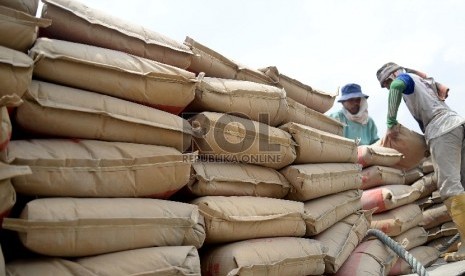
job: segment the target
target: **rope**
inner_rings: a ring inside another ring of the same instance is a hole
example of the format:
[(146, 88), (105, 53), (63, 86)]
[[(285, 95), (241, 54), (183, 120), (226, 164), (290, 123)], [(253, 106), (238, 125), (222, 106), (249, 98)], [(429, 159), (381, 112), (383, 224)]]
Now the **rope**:
[(438, 247), (438, 251), (442, 253), (444, 252), (453, 244), (458, 240), (460, 239), (460, 233), (458, 233), (453, 237), (446, 243), (439, 248)]
[(405, 260), (412, 268), (413, 272), (421, 276), (430, 276), (426, 270), (423, 265), (419, 262), (406, 250), (395, 241), (389, 237), (383, 232), (379, 230), (375, 229), (369, 229), (365, 235), (368, 236), (372, 235), (376, 237), (380, 240), (392, 250), (399, 256)]

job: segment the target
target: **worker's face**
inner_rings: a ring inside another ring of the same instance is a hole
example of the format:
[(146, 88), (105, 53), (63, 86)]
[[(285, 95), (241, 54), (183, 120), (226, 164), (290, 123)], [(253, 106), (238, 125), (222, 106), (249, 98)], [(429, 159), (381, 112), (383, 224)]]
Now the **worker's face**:
[(360, 109), (361, 99), (360, 97), (356, 98), (352, 98), (342, 102), (342, 104), (346, 110), (347, 110), (352, 114), (356, 114), (358, 113)]

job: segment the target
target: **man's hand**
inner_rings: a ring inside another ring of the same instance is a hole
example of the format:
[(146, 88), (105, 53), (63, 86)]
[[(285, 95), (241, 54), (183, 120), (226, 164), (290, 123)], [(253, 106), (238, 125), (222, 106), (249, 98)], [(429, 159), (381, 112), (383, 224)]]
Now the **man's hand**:
[(387, 129), (386, 135), (389, 139), (396, 140), (399, 134), (399, 125), (397, 124), (393, 126), (392, 127)]

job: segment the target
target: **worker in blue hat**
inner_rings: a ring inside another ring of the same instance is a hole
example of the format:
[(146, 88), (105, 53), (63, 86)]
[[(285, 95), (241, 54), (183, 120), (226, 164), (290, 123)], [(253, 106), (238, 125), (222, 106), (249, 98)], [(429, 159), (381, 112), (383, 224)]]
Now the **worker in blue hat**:
[(359, 145), (370, 145), (379, 140), (377, 128), (375, 122), (368, 114), (368, 106), (367, 99), (369, 96), (363, 93), (360, 85), (353, 83), (349, 83), (342, 87), (341, 92), (341, 96), (338, 102), (342, 103), (342, 109), (329, 115), (331, 117), (339, 121), (344, 124), (343, 134), (346, 138), (359, 140)]

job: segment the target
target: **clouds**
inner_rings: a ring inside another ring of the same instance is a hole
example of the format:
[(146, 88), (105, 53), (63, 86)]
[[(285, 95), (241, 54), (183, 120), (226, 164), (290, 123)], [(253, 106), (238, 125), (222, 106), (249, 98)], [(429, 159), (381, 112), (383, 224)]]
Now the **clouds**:
[[(386, 62), (392, 61), (405, 66), (425, 71), (451, 88), (451, 95), (447, 102), (456, 111), (465, 116), (465, 88), (462, 80), (465, 73), (465, 18), (465, 2), (458, 0), (399, 0), (381, 1), (359, 0), (315, 0), (311, 1), (299, 0), (286, 1), (276, 0), (238, 0), (232, 1), (200, 0), (196, 1), (184, 0), (135, 0), (129, 1), (79, 0), (87, 5), (131, 22), (139, 24), (181, 42), (189, 36), (231, 59), (253, 68), (259, 68), (274, 65), (283, 73), (313, 87), (332, 93), (340, 86), (350, 82), (359, 83), (369, 96), (369, 111), (378, 126), (380, 136), (384, 134), (387, 108), (387, 90), (381, 89), (375, 75), (377, 69)], [(398, 121), (416, 131), (421, 132), (402, 103)], [(340, 109), (340, 104), (336, 102), (332, 110)]]

